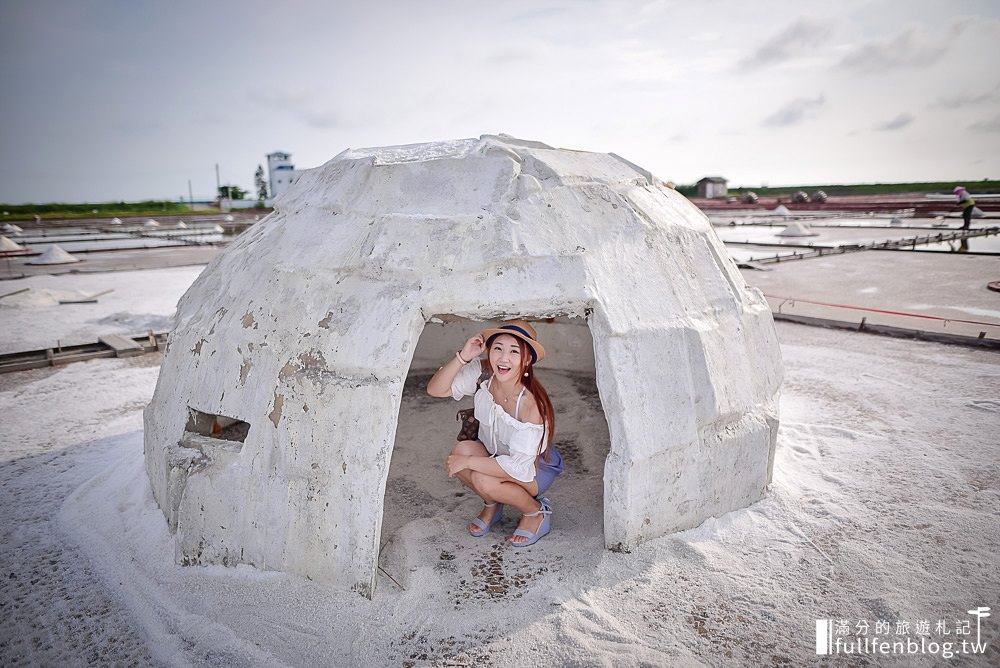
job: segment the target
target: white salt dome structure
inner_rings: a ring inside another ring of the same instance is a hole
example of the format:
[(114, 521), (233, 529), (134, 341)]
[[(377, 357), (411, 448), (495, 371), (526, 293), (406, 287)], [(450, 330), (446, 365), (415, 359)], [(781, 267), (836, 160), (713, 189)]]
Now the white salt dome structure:
[(791, 223), (781, 231), (777, 233), (777, 236), (790, 237), (797, 237), (818, 236), (818, 233), (812, 230), (810, 226), (799, 221), (796, 221)]
[(53, 265), (75, 263), (80, 261), (80, 260), (57, 245), (53, 245), (38, 257), (24, 263), (31, 265)]
[(779, 205), (770, 211), (776, 215), (786, 216), (791, 213), (789, 209), (782, 204)]
[[(292, 572), (371, 596), (374, 590), (384, 499), (404, 381), (425, 323), (451, 317), (493, 322), (514, 318), (578, 317), (589, 326), (597, 384), (612, 440), (604, 471), (604, 534), (607, 547), (624, 550), (759, 500), (772, 476), (781, 368), (771, 312), (761, 294), (747, 285), (705, 216), (686, 199), (620, 156), (559, 149), (502, 135), (476, 139), (345, 151), (317, 169), (306, 171), (276, 203), (274, 212), (217, 255), (182, 298), (153, 399), (145, 411), (145, 459), (153, 493), (175, 537), (176, 558), (181, 564), (242, 563)], [(452, 425), (444, 425), (442, 438), (453, 438)], [(558, 364), (554, 353), (543, 364)]]

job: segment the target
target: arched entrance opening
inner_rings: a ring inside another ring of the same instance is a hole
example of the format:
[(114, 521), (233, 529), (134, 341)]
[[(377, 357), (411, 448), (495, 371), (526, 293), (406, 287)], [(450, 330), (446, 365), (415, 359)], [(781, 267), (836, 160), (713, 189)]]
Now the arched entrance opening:
[[(478, 497), (455, 478), (448, 478), (444, 464), (461, 426), (455, 417), (458, 410), (472, 406), (471, 396), (459, 401), (431, 397), (425, 392), (430, 377), (469, 338), (490, 325), (449, 315), (430, 318), (419, 338), (403, 388), (396, 433), (386, 484), (380, 540), (379, 580), (405, 587), (413, 571), (444, 566), (461, 567), (463, 560), (476, 559), (479, 552), (506, 547), (505, 540), (517, 526), (517, 511), (505, 513), (504, 519), (488, 535), (478, 539), (469, 535), (465, 525), (482, 509)], [(571, 541), (585, 549), (602, 550), (604, 546), (604, 464), (610, 448), (610, 435), (597, 387), (593, 341), (586, 319), (563, 317), (532, 321), (548, 354), (535, 373), (550, 395), (557, 418), (553, 443), (565, 461), (564, 471), (546, 494), (555, 508), (552, 533), (543, 541)], [(493, 598), (516, 590), (517, 580), (504, 583), (502, 573), (493, 572), (469, 587), (471, 595)]]

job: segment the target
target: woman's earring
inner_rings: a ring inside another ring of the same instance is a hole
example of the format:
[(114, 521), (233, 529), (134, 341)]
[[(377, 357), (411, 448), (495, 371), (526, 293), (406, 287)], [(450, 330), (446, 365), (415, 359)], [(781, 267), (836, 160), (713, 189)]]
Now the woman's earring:
[(529, 375), (529, 374), (526, 370), (523, 375), (526, 379)]

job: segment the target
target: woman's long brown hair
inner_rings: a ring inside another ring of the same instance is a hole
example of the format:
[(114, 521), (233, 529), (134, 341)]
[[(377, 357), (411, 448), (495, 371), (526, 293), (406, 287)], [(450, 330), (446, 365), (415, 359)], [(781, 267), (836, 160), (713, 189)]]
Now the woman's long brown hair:
[[(525, 387), (535, 398), (543, 424), (543, 436), (538, 446), (539, 454), (541, 454), (543, 442), (545, 446), (545, 461), (548, 462), (551, 450), (550, 446), (554, 436), (554, 428), (555, 424), (554, 411), (549, 395), (542, 385), (535, 377), (533, 369), (533, 364), (529, 361), (531, 353), (527, 345), (520, 337), (513, 336), (519, 346), (521, 365), (519, 372), (522, 383)], [(501, 334), (496, 334), (487, 343), (487, 350), (495, 338)]]

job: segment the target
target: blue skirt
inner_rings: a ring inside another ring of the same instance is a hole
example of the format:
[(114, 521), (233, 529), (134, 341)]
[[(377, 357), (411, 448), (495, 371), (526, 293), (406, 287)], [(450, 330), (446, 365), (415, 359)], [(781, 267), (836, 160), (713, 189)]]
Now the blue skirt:
[(538, 457), (536, 461), (536, 481), (538, 485), (538, 496), (541, 496), (551, 485), (557, 476), (563, 471), (564, 467), (563, 461), (561, 456), (554, 446), (550, 445), (547, 451)]

